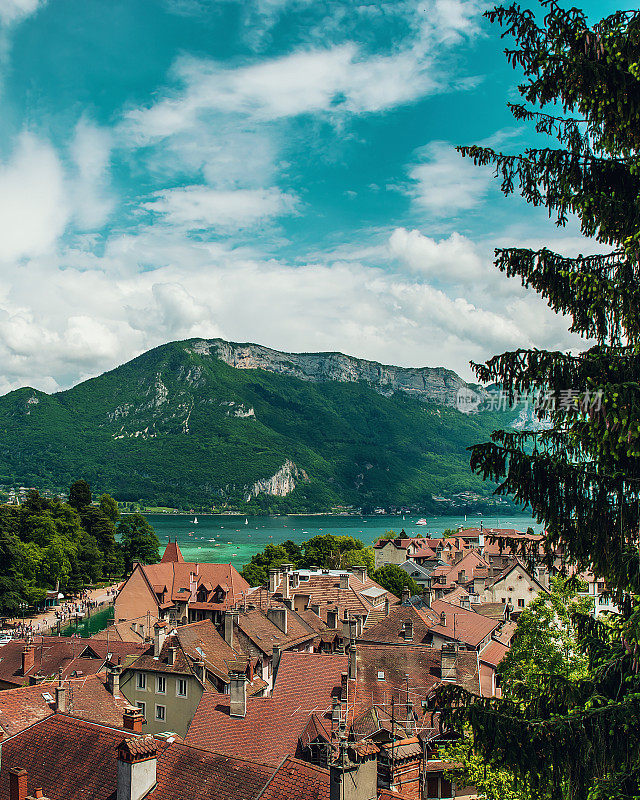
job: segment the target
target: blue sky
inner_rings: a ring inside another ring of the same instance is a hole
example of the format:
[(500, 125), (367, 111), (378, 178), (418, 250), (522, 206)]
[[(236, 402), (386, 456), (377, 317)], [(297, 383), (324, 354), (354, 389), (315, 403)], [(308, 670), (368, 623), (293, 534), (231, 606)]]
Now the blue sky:
[[(338, 350), (388, 363), (450, 367), (470, 378), (468, 363), (517, 346), (576, 347), (564, 320), (553, 315), (539, 299), (497, 273), (490, 260), (495, 245), (547, 245), (570, 255), (595, 249), (580, 237), (574, 223), (561, 230), (517, 198), (502, 198), (489, 172), (475, 168), (456, 154), (453, 145), (484, 142), (513, 152), (529, 141), (529, 131), (511, 118), (505, 102), (516, 99), (517, 75), (507, 66), (498, 34), (482, 17), (482, 0), (399, 0), (373, 3), (295, 0), (0, 0), (0, 392), (28, 384), (50, 392), (101, 372), (163, 342), (200, 335), (258, 342), (284, 350)], [(615, 10), (613, 2), (584, 4), (595, 16)]]

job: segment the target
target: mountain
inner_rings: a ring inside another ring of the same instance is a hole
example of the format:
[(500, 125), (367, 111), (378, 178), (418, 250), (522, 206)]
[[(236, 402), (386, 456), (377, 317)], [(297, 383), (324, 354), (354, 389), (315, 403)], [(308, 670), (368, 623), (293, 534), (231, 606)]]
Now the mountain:
[(235, 344), (216, 339), (173, 342), (156, 348), (111, 371), (52, 396), (26, 387), (0, 397), (0, 485), (33, 485), (59, 492), (80, 476), (88, 479), (96, 490), (108, 491), (122, 500), (181, 507), (224, 505), (251, 510), (324, 510), (341, 504), (370, 509), (377, 506), (408, 506), (433, 511), (439, 506), (431, 496), (469, 491), (488, 495), (491, 489), (469, 471), (467, 446), (487, 438), (492, 429), (510, 424), (514, 413), (501, 412), (461, 413), (455, 406), (457, 394), (471, 389), (455, 372), (442, 368), (404, 369), (333, 353), (299, 354), (283, 353), (253, 344)]

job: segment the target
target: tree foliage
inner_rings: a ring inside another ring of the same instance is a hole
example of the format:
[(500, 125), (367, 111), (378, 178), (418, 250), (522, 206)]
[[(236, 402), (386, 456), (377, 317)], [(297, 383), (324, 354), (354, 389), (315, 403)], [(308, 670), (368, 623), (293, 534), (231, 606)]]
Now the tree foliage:
[[(64, 592), (73, 592), (102, 579), (123, 575), (125, 547), (116, 540), (112, 497), (106, 503), (104, 494), (98, 506), (85, 503), (92, 490), (85, 481), (79, 481), (69, 495), (74, 497), (76, 505), (44, 497), (34, 490), (29, 491), (22, 505), (0, 505), (0, 615), (17, 615), (23, 603), (32, 605), (44, 599), (46, 591), (58, 588)], [(135, 537), (135, 547), (125, 537), (126, 553), (135, 552), (140, 540), (147, 544), (155, 535), (145, 519), (143, 526), (136, 519), (135, 528), (143, 530), (144, 536)], [(143, 550), (144, 555), (153, 558), (148, 550)]]
[(489, 442), (472, 447), (471, 465), (481, 476), (499, 483), (498, 493), (529, 507), (546, 528), (545, 549), (550, 564), (556, 547), (562, 546), (566, 559), (602, 578), (622, 611), (619, 621), (608, 624), (576, 616), (577, 635), (590, 663), (586, 678), (547, 671), (518, 695), (500, 700), (471, 698), (461, 687), (447, 686), (440, 692), (443, 724), (473, 728), (474, 748), (489, 764), (505, 766), (537, 796), (558, 798), (635, 797), (640, 794), (638, 751), (640, 747), (637, 600), (640, 590), (640, 458), (640, 180), (638, 146), (640, 135), (640, 11), (620, 11), (591, 26), (580, 9), (563, 10), (554, 0), (543, 0), (544, 19), (515, 4), (498, 7), (486, 14), (515, 44), (506, 50), (508, 60), (525, 75), (519, 90), (524, 103), (511, 106), (516, 119), (532, 124), (538, 134), (549, 137), (548, 147), (531, 147), (518, 154), (507, 154), (484, 147), (459, 148), (478, 165), (492, 165), (506, 195), (518, 191), (531, 205), (544, 207), (560, 226), (575, 214), (583, 234), (610, 248), (608, 253), (569, 258), (546, 249), (513, 248), (496, 250), (496, 267), (539, 293), (553, 309), (569, 316), (573, 332), (590, 339), (581, 354), (525, 349), (504, 353), (474, 367), (481, 382), (498, 382), (511, 398), (536, 395), (536, 414), (550, 425), (545, 431), (495, 431)]
[(160, 543), (152, 527), (143, 515), (135, 513), (122, 519), (117, 530), (120, 537), (120, 544), (127, 573), (131, 571), (134, 561), (139, 561), (145, 564), (157, 563), (160, 559), (159, 551)]
[(385, 564), (374, 571), (371, 577), (381, 586), (396, 596), (401, 597), (403, 589), (408, 588), (412, 596), (421, 594), (421, 590), (419, 585), (399, 566), (395, 564)]

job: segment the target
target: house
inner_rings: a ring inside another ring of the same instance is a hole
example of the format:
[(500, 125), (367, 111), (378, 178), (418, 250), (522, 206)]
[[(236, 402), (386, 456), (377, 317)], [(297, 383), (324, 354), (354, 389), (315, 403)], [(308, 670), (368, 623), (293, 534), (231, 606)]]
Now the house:
[(82, 719), (103, 724), (122, 726), (124, 710), (128, 705), (127, 699), (118, 690), (114, 693), (112, 684), (107, 674), (101, 673), (86, 676), (82, 678), (62, 679), (7, 690), (0, 692), (0, 730), (5, 738), (13, 736), (33, 724), (52, 715), (57, 711), (65, 712)]
[(408, 560), (399, 565), (401, 569), (421, 587), (430, 587), (432, 584), (432, 574), (435, 567), (430, 567), (412, 560)]
[(56, 713), (3, 742), (0, 775), (0, 796), (9, 800), (29, 800), (36, 797), (48, 800), (137, 800), (213, 800), (279, 800), (292, 796), (299, 800), (329, 800), (329, 771), (291, 758), (282, 759), (277, 765), (267, 765), (258, 761), (244, 760), (236, 755), (222, 755), (186, 745), (176, 737), (141, 736), (136, 730), (125, 730), (83, 721), (62, 713)]
[(145, 645), (134, 643), (96, 639), (86, 640), (75, 637), (49, 636), (42, 635), (25, 639), (14, 639), (0, 647), (0, 689), (8, 689), (40, 682), (58, 677), (69, 678), (82, 677), (103, 671), (108, 665), (129, 663), (144, 651)]
[(174, 626), (207, 619), (218, 625), (222, 624), (224, 611), (241, 602), (248, 592), (249, 586), (231, 564), (195, 563), (184, 562), (177, 543), (169, 543), (160, 563), (147, 565), (137, 563), (116, 597), (114, 615), (115, 623), (136, 623), (139, 632), (145, 639), (153, 636), (153, 624), (161, 618)]
[(396, 597), (368, 577), (366, 567), (353, 567), (349, 570), (294, 570), (292, 565), (282, 563), (281, 567), (269, 570), (269, 584), (250, 591), (247, 601), (260, 608), (267, 607), (273, 599), (283, 603), (298, 613), (309, 610), (321, 618), (331, 631), (338, 631), (344, 640), (350, 636), (349, 624), (355, 622), (358, 633), (363, 630), (370, 616), (377, 620), (388, 612), (389, 604), (398, 601)]
[[(140, 708), (144, 717), (143, 731), (150, 734), (171, 731), (184, 736), (204, 691), (228, 692), (231, 681), (230, 675), (242, 654), (232, 648), (220, 635), (210, 619), (169, 630), (166, 622), (160, 621), (154, 625), (154, 643), (121, 673), (119, 680), (120, 689), (131, 705)], [(245, 663), (250, 695), (264, 691), (266, 683), (254, 675), (249, 664)]]
[(399, 537), (381, 539), (373, 546), (376, 569), (387, 564), (401, 564), (407, 560), (410, 549), (418, 543), (424, 541), (419, 537), (411, 537), (403, 536), (404, 530)]
[(439, 600), (431, 600), (428, 590), (421, 598), (405, 598), (402, 603), (391, 607), (389, 615), (376, 625), (368, 629), (359, 637), (359, 641), (374, 642), (381, 644), (407, 645), (414, 643), (439, 648), (444, 644), (456, 642), (470, 650), (479, 650), (490, 641), (494, 632), (499, 629), (501, 623), (467, 609)]
[(540, 592), (548, 593), (548, 589), (537, 578), (533, 577), (521, 560), (513, 557), (506, 567), (498, 574), (491, 577), (487, 576), (485, 580), (485, 587), (476, 593), (480, 603), (496, 603), (505, 604), (516, 612), (521, 611), (528, 606), (531, 601), (537, 597)]
[(329, 629), (316, 614), (305, 610), (297, 612), (283, 603), (270, 599), (266, 608), (259, 608), (251, 603), (225, 612), (224, 633), (226, 642), (247, 659), (251, 665), (253, 673), (264, 681), (267, 691), (271, 689), (281, 654), (286, 651), (313, 652), (320, 649), (323, 635), (330, 644), (337, 632)]

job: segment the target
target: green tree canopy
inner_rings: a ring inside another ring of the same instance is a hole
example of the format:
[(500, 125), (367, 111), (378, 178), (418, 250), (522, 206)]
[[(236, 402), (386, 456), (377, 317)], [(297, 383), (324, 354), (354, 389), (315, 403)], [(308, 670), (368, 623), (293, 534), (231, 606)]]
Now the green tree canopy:
[(412, 596), (421, 594), (421, 588), (401, 567), (395, 564), (386, 564), (373, 571), (371, 576), (378, 584), (396, 596), (401, 597), (403, 588), (408, 588)]
[(115, 524), (119, 521), (120, 514), (117, 502), (111, 495), (106, 493), (101, 495), (99, 503), (99, 508), (111, 522)]
[(69, 505), (78, 510), (81, 510), (92, 504), (92, 495), (89, 483), (84, 478), (76, 481), (71, 485), (69, 495)]
[(160, 559), (159, 550), (160, 544), (154, 530), (143, 515), (137, 513), (123, 518), (119, 524), (117, 530), (124, 559), (126, 573), (131, 571), (134, 561), (140, 561), (145, 564), (157, 563)]
[(549, 671), (517, 699), (477, 700), (455, 685), (439, 690), (443, 723), (462, 729), (471, 724), (475, 750), (490, 764), (508, 768), (539, 797), (578, 799), (637, 797), (640, 793), (640, 679), (634, 654), (639, 650), (637, 598), (640, 594), (640, 459), (640, 129), (640, 10), (620, 11), (592, 25), (580, 9), (563, 10), (555, 1), (542, 0), (543, 19), (515, 4), (497, 7), (486, 15), (514, 40), (506, 56), (525, 76), (519, 90), (523, 102), (510, 106), (517, 120), (529, 123), (547, 142), (514, 154), (476, 146), (459, 148), (464, 156), (495, 170), (505, 194), (518, 192), (529, 204), (544, 207), (561, 227), (575, 214), (583, 234), (594, 238), (610, 252), (571, 258), (547, 249), (512, 248), (496, 250), (496, 267), (542, 295), (551, 308), (570, 317), (572, 331), (585, 337), (584, 352), (552, 352), (530, 348), (504, 353), (474, 367), (481, 383), (498, 383), (512, 400), (532, 397), (538, 418), (546, 424), (533, 431), (497, 431), (489, 442), (472, 447), (471, 465), (482, 477), (498, 482), (497, 492), (529, 507), (547, 531), (544, 544), (549, 564), (558, 545), (579, 569), (591, 568), (604, 581), (622, 610), (619, 622), (608, 624), (583, 617), (575, 619), (580, 640), (589, 658), (589, 675), (582, 680)]

